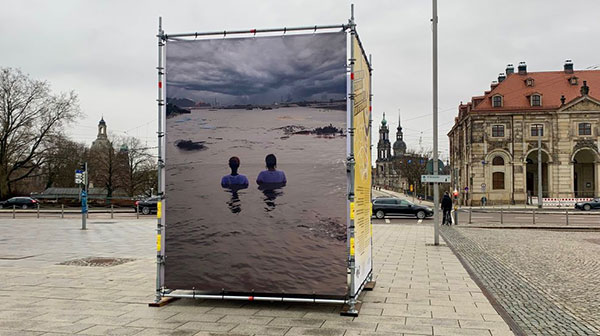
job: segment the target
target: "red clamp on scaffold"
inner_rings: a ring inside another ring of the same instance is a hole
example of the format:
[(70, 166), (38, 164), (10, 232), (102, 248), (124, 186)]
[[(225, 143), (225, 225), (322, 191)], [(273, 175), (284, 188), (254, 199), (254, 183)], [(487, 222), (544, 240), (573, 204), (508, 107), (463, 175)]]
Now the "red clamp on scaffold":
[(351, 73), (351, 80), (354, 80), (354, 73)]
[(158, 83), (158, 87), (161, 88), (162, 88), (162, 81), (159, 81)]

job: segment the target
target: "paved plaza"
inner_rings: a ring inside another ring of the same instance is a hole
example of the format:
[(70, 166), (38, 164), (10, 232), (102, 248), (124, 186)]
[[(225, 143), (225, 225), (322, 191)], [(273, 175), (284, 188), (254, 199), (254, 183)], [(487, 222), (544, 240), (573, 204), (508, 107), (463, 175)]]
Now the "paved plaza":
[(525, 335), (598, 335), (600, 331), (600, 232), (590, 232), (539, 230), (492, 229), (464, 227), (442, 227), (443, 235), (455, 250), (467, 263), (481, 283), (517, 324)]
[[(3, 233), (0, 239), (0, 295), (3, 305), (0, 315), (0, 335), (51, 335), (70, 334), (93, 335), (398, 335), (513, 335), (507, 325), (447, 246), (432, 246), (433, 230), (430, 224), (374, 224), (375, 274), (377, 285), (374, 291), (366, 293), (360, 316), (355, 318), (339, 316), (339, 305), (294, 304), (261, 302), (181, 300), (160, 308), (151, 308), (146, 304), (153, 299), (155, 279), (155, 219), (108, 220), (90, 219), (87, 231), (80, 231), (80, 221), (73, 219), (1, 219), (0, 224)], [(134, 259), (118, 265), (89, 266), (79, 263), (63, 265), (58, 264), (86, 257), (108, 257)]]

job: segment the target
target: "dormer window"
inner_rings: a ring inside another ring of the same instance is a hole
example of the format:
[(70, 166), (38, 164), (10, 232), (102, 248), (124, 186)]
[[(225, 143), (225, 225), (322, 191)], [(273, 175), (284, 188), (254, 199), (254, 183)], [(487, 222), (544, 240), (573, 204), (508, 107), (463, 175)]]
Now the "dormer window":
[(534, 79), (532, 78), (528, 78), (525, 80), (526, 86), (530, 87), (534, 86)]
[(503, 103), (503, 97), (500, 95), (496, 95), (492, 97), (492, 106), (495, 107), (502, 107)]
[(534, 94), (532, 96), (531, 94), (530, 100), (531, 106), (542, 106), (541, 94)]
[(569, 78), (569, 83), (572, 85), (578, 85), (578, 78), (574, 76)]

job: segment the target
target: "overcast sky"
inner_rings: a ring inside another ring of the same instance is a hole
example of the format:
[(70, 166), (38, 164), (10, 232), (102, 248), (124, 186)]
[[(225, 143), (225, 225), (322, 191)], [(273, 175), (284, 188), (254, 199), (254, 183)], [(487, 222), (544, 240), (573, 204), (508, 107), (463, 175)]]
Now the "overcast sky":
[[(98, 119), (104, 115), (109, 131), (136, 136), (155, 145), (156, 109), (157, 17), (162, 16), (166, 33), (242, 29), (346, 23), (349, 16), (350, 1), (335, 0), (187, 1), (58, 1), (0, 0), (0, 67), (18, 67), (35, 78), (48, 80), (56, 91), (74, 90), (79, 94), (82, 108), (87, 115), (69, 130), (76, 139), (90, 143), (95, 138)], [(446, 133), (451, 127), (459, 103), (484, 92), (507, 64), (526, 60), (529, 71), (560, 70), (565, 59), (573, 59), (576, 70), (600, 65), (600, 1), (586, 0), (561, 1), (533, 0), (482, 1), (478, 0), (439, 0), (440, 116), (440, 150), (444, 156), (448, 151)], [(420, 136), (424, 148), (432, 148), (431, 92), (431, 0), (355, 0), (356, 20), (364, 47), (373, 57), (374, 121), (378, 125), (384, 111), (395, 135), (398, 109), (401, 109), (406, 141), (409, 148), (418, 148)], [(377, 126), (372, 140), (377, 141)]]
[(218, 103), (222, 105), (245, 104), (272, 104), (277, 102), (324, 101), (331, 99), (340, 100), (346, 98), (346, 65), (347, 61), (346, 48), (346, 34), (342, 32), (327, 33), (280, 36), (223, 39), (219, 38), (192, 41), (169, 41), (167, 49), (167, 98), (184, 98), (199, 102)]

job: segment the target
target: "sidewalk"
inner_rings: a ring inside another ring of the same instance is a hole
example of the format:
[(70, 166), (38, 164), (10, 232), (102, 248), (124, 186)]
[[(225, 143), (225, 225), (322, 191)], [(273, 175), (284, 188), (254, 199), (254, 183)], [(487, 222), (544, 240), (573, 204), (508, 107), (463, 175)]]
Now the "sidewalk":
[[(355, 318), (340, 316), (338, 305), (325, 305), (183, 299), (160, 308), (150, 308), (146, 304), (153, 299), (155, 279), (154, 240), (154, 220), (89, 221), (88, 231), (81, 231), (77, 220), (60, 220), (0, 220), (3, 237), (0, 241), (0, 297), (4, 303), (0, 314), (0, 335), (200, 335), (338, 335), (342, 336), (367, 335), (483, 335), (487, 336), (512, 335), (508, 327), (447, 246), (432, 246), (433, 230), (432, 225), (374, 225), (374, 272), (377, 283), (375, 290), (366, 294), (360, 315)], [(57, 265), (62, 262), (79, 258), (98, 256), (134, 259), (120, 265), (105, 267)]]

